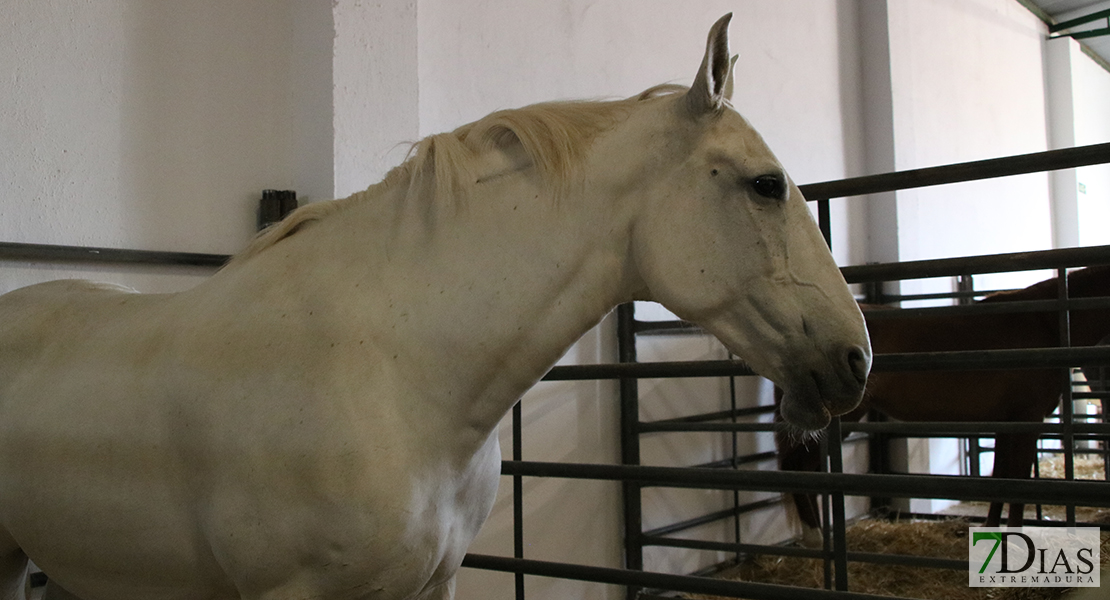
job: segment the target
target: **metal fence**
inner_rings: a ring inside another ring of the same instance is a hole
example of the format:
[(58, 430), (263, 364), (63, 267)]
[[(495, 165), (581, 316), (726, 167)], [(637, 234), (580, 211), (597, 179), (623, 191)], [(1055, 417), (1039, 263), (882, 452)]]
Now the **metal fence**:
[[(636, 363), (636, 337), (662, 329), (681, 330), (689, 327), (683, 323), (647, 324), (636, 320), (631, 305), (618, 308), (619, 364), (558, 366), (545, 377), (546, 381), (608, 379), (620, 381), (622, 465), (595, 465), (522, 462), (520, 405), (513, 410), (514, 458), (503, 463), (502, 474), (514, 480), (514, 557), (467, 555), (463, 567), (515, 573), (518, 600), (525, 598), (525, 576), (553, 577), (626, 586), (630, 597), (661, 597), (680, 592), (763, 599), (819, 599), (860, 600), (890, 597), (849, 592), (847, 561), (906, 564), (943, 568), (964, 568), (963, 562), (850, 552), (845, 545), (844, 497), (848, 495), (1006, 501), (1070, 505), (1069, 522), (1074, 522), (1074, 506), (1110, 506), (1110, 484), (1102, 482), (982, 479), (960, 476), (861, 474), (840, 473), (841, 431), (881, 432), (885, 435), (946, 436), (1034, 430), (1063, 439), (1067, 466), (1072, 462), (1072, 441), (1078, 436), (1108, 436), (1110, 429), (1104, 423), (1072, 423), (1070, 396), (1066, 395), (1059, 424), (975, 423), (868, 423), (843, 425), (835, 418), (827, 434), (830, 473), (801, 473), (736, 470), (738, 465), (770, 456), (734, 456), (721, 464), (687, 468), (640, 466), (639, 438), (643, 433), (670, 431), (721, 431), (735, 433), (772, 430), (775, 425), (735, 422), (736, 418), (760, 409), (739, 409), (663, 422), (639, 421), (637, 380), (641, 378), (751, 376), (750, 368), (735, 360), (656, 363)], [(703, 489), (825, 493), (831, 498), (831, 543), (824, 549), (685, 540), (672, 535), (699, 523), (730, 518), (762, 506), (746, 505), (653, 531), (642, 530), (640, 491), (652, 486)], [(522, 484), (524, 477), (550, 477), (620, 481), (624, 492), (625, 568), (619, 569), (531, 560), (524, 558)], [(818, 202), (819, 221), (827, 239), (830, 234), (828, 199), (1110, 162), (1110, 143), (1092, 146), (801, 186), (808, 199)], [(666, 546), (752, 554), (758, 553), (823, 558), (829, 563), (831, 589), (817, 590), (643, 571), (643, 549), (648, 546)], [(849, 267), (841, 269), (850, 284), (1035, 269), (1055, 269), (1064, 276), (1068, 267), (1110, 263), (1110, 246)], [(875, 356), (874, 371), (1021, 368), (1033, 366), (1066, 368), (1089, 362), (1110, 363), (1110, 347), (1071, 348), (1063, 347), (983, 352), (928, 353)], [(0, 243), (0, 260), (219, 266), (228, 259), (224, 255), (158, 252), (28, 244)], [(1049, 301), (1066, 318), (1067, 310), (1087, 306), (1088, 300)], [(1031, 310), (1045, 306), (1009, 306), (997, 310)]]

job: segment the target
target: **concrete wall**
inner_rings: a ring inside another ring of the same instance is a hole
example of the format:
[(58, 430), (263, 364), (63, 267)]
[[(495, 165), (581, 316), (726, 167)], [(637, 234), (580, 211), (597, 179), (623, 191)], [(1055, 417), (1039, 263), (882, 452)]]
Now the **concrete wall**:
[(402, 161), (407, 151), (405, 143), (419, 140), (417, 4), (414, 0), (370, 3), (352, 1), (334, 1), (335, 36), (333, 61), (334, 175), (336, 197), (344, 197), (361, 190), (380, 180), (391, 166)]
[[(313, 12), (309, 3), (276, 3), (254, 0), (231, 3), (209, 0), (163, 3), (122, 0), (87, 3), (48, 0), (41, 2), (7, 2), (0, 30), (0, 68), (7, 82), (0, 90), (0, 237), (8, 241), (224, 253), (238, 251), (253, 235), (257, 200), (263, 188), (300, 188), (311, 196), (329, 197), (332, 189), (306, 182), (313, 176), (302, 168), (330, 163), (330, 129), (307, 125), (323, 104), (330, 115), (330, 93), (311, 95), (306, 89), (330, 91), (330, 74), (323, 85), (318, 78), (319, 46), (324, 45), (323, 62), (330, 72), (330, 4), (323, 1), (324, 34), (319, 33), (320, 11)], [(192, 286), (205, 271), (0, 264), (0, 288), (7, 290), (40, 280), (68, 276), (107, 277), (154, 292)], [(312, 144), (325, 134), (329, 139), (321, 150)]]
[[(1043, 63), (1045, 25), (1017, 3), (992, 0), (889, 2), (890, 51), (893, 95), (894, 165), (899, 170), (1046, 150), (1048, 148)], [(1051, 248), (1052, 237), (1047, 175), (1040, 174), (898, 192), (898, 260), (909, 260)], [(989, 276), (989, 285), (1020, 285), (1026, 282)], [(924, 291), (932, 287), (922, 284), (904, 289)]]
[[(1046, 56), (1050, 66), (1048, 91), (1051, 139), (1053, 146), (1059, 148), (1100, 143), (1110, 140), (1110, 114), (1105, 107), (1110, 98), (1110, 73), (1082, 51), (1078, 43), (1070, 38), (1060, 38), (1049, 42)], [(1096, 165), (1052, 173), (1053, 199), (1057, 208), (1054, 225), (1058, 246), (1101, 245), (1110, 243), (1110, 233), (1104, 225), (1110, 217), (1110, 165)]]

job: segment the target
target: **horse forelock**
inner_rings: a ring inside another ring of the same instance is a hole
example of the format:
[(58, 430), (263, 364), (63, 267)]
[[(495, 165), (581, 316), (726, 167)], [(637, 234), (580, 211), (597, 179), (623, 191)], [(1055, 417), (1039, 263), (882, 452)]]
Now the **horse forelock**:
[(478, 159), (483, 153), (518, 143), (526, 154), (552, 199), (558, 200), (566, 195), (582, 178), (587, 150), (597, 136), (615, 125), (640, 103), (657, 98), (686, 92), (688, 87), (663, 83), (627, 99), (544, 102), (515, 109), (497, 111), (448, 133), (435, 134), (413, 144), (405, 160), (389, 172), (382, 181), (345, 199), (309, 204), (296, 210), (280, 222), (263, 231), (228, 264), (241, 263), (299, 231), (304, 226), (336, 212), (346, 205), (380, 195), (399, 186), (406, 186), (405, 202), (431, 202), (442, 207), (449, 207), (467, 200), (479, 178), (477, 170)]

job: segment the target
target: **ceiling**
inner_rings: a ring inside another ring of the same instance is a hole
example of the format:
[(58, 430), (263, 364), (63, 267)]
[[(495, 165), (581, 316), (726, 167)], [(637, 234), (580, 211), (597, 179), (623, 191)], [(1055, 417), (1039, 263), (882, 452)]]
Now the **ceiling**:
[[(1061, 23), (1069, 20), (1099, 12), (1110, 11), (1110, 1), (1106, 0), (1022, 0), (1025, 4), (1034, 6), (1042, 11), (1051, 23)], [(1110, 35), (1103, 35), (1078, 40), (1087, 48), (1102, 59), (1104, 67), (1110, 64)], [(1109, 20), (1105, 17), (1096, 21), (1075, 27), (1071, 32), (1076, 32), (1094, 29), (1103, 29), (1110, 26)]]

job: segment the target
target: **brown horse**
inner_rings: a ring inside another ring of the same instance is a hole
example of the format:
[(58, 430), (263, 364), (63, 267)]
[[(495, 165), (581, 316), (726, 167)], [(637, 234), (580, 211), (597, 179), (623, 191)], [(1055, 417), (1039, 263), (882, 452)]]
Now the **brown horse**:
[[(841, 418), (846, 422), (857, 421), (872, 408), (901, 421), (1018, 421), (1040, 422), (1058, 406), (1065, 380), (1059, 369), (1028, 369), (1020, 370), (893, 372), (871, 373), (862, 405)], [(875, 318), (875, 312), (898, 308), (863, 306), (874, 354), (1051, 347), (1060, 345), (1059, 317), (1055, 311), (997, 314), (930, 316), (915, 318)], [(1028, 478), (1036, 455), (1037, 433), (1013, 433), (996, 435), (993, 477)], [(1077, 310), (1071, 310), (1071, 343), (1075, 346), (1094, 345), (1110, 332), (1110, 309)], [(820, 458), (814, 441), (808, 445), (786, 432), (776, 434), (780, 466), (782, 470), (811, 471), (819, 469)], [(1070, 298), (1110, 296), (1110, 265), (1077, 270), (1068, 275)], [(1021, 290), (990, 294), (980, 304), (1057, 298), (1058, 282), (1055, 277)], [(812, 531), (821, 525), (815, 496), (798, 494), (793, 497), (802, 523)], [(1011, 502), (1007, 524), (1013, 527), (1021, 524), (1024, 505)], [(1002, 503), (992, 503), (987, 517), (986, 526), (997, 526), (1001, 521)]]

